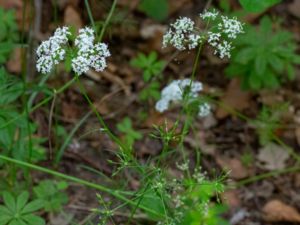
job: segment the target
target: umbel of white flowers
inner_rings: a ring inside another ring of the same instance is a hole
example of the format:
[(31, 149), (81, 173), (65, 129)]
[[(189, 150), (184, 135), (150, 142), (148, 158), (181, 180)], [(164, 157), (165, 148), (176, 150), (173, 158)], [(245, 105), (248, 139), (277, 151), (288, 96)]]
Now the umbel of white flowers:
[(170, 44), (180, 51), (188, 49), (190, 50), (195, 48), (204, 41), (207, 40), (208, 44), (215, 49), (214, 54), (218, 54), (220, 58), (224, 58), (225, 56), (230, 57), (230, 52), (232, 48), (231, 40), (236, 38), (239, 34), (243, 33), (243, 27), (242, 23), (235, 18), (229, 18), (226, 16), (221, 16), (217, 11), (213, 10), (214, 11), (205, 11), (204, 13), (200, 14), (200, 18), (208, 23), (210, 21), (214, 21), (218, 19), (217, 27), (206, 32), (201, 33), (195, 28), (194, 23), (190, 18), (184, 17), (178, 19), (172, 24), (169, 26), (171, 27), (163, 37), (163, 47), (165, 47)]
[[(169, 85), (164, 88), (161, 93), (161, 99), (156, 103), (155, 107), (157, 111), (162, 112), (166, 111), (170, 106), (171, 103), (177, 103), (183, 100), (185, 92), (189, 87), (189, 97), (190, 99), (194, 99), (198, 97), (198, 93), (203, 89), (202, 83), (198, 81), (192, 81), (189, 79), (184, 79), (182, 80), (176, 80), (172, 81)], [(210, 105), (206, 103), (204, 103), (199, 105), (198, 115), (201, 117), (207, 116), (210, 112)]]
[[(106, 44), (102, 43), (98, 43), (94, 44), (95, 39), (95, 35), (93, 29), (87, 27), (79, 30), (79, 34), (75, 40), (75, 46), (77, 49), (77, 55), (72, 58), (72, 68), (75, 73), (79, 75), (86, 72), (91, 68), (95, 69), (97, 71), (103, 71), (107, 67), (106, 58), (110, 56), (110, 53)], [(57, 28), (53, 36), (47, 40), (41, 43), (37, 50), (37, 63), (36, 67), (38, 72), (45, 74), (50, 73), (54, 66), (58, 64), (65, 59), (66, 51), (67, 44), (70, 38), (71, 34), (68, 27), (63, 27), (61, 28)]]

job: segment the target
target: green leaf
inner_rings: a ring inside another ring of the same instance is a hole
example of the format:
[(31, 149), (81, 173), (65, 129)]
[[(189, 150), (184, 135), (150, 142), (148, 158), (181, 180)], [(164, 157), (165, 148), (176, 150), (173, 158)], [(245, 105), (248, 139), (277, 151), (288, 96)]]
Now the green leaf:
[(274, 5), (282, 1), (280, 0), (239, 0), (240, 3), (246, 11), (253, 12), (257, 12), (255, 13), (261, 12)]
[[(19, 220), (15, 219), (11, 221), (8, 225), (21, 225)], [(28, 225), (27, 223), (26, 225)]]
[(4, 63), (8, 58), (10, 54), (14, 48), (14, 47), (13, 43), (9, 42), (4, 42), (0, 43), (0, 54), (1, 58), (0, 63)]
[(16, 204), (15, 199), (11, 193), (5, 191), (4, 193), (3, 191), (3, 197), (4, 203), (8, 209), (12, 212), (16, 212)]
[(31, 213), (40, 209), (44, 206), (44, 205), (43, 201), (42, 201), (38, 199), (39, 200), (35, 200), (29, 203), (23, 208), (21, 212), (23, 213), (21, 214), (24, 214)]
[(255, 60), (255, 68), (256, 74), (263, 75), (265, 73), (267, 66), (267, 57), (262, 53), (260, 54), (258, 54)]
[(38, 216), (31, 214), (27, 215), (26, 215), (22, 217), (23, 219), (31, 225), (44, 225), (45, 223), (44, 219)]
[(139, 6), (139, 9), (145, 13), (147, 15), (152, 18), (156, 20), (161, 21), (165, 20), (168, 16), (168, 8), (169, 8), (167, 0), (142, 0)]
[(260, 76), (256, 75), (255, 73), (251, 73), (251, 74), (248, 78), (248, 80), (249, 84), (252, 89), (256, 90), (260, 89), (260, 88), (262, 84)]
[(16, 211), (18, 211), (19, 212), (26, 204), (29, 198), (29, 193), (26, 191), (22, 192), (17, 198)]
[(291, 80), (295, 79), (295, 74), (296, 76), (295, 69), (291, 64), (287, 64), (286, 68), (287, 70), (288, 79)]
[(276, 55), (274, 54), (270, 54), (268, 60), (268, 62), (274, 70), (278, 73), (282, 73), (284, 69), (284, 64), (283, 60)]
[(274, 89), (275, 88), (279, 87), (280, 84), (278, 79), (275, 74), (269, 71), (266, 71), (266, 72), (263, 77), (263, 80), (265, 87)]
[(12, 218), (12, 216), (10, 215), (2, 214), (1, 212), (0, 217), (0, 225), (5, 225), (10, 222), (10, 221)]
[(12, 214), (13, 212), (6, 207), (2, 205), (0, 205), (0, 215), (14, 215)]
[(69, 185), (68, 184), (68, 183), (64, 181), (61, 181), (56, 184), (58, 190), (63, 190), (67, 189)]
[(7, 73), (4, 69), (5, 68), (0, 68), (0, 94), (1, 92), (0, 101), (0, 105), (3, 105), (8, 104), (14, 101), (23, 93), (24, 87), (23, 83), (17, 78), (15, 76), (8, 74)]
[(234, 61), (241, 64), (245, 64), (249, 63), (249, 61), (255, 58), (256, 54), (256, 49), (251, 47), (247, 48), (245, 48), (238, 52), (234, 58), (236, 60)]
[(160, 194), (155, 191), (156, 190), (150, 189), (145, 191), (147, 192), (142, 196), (140, 197), (143, 199), (138, 199), (135, 201), (140, 202), (140, 205), (150, 209), (155, 212), (156, 212), (156, 214), (154, 213), (145, 212), (150, 218), (154, 220), (160, 219), (162, 218), (157, 215), (158, 214), (164, 215), (164, 205), (163, 201), (159, 195)]

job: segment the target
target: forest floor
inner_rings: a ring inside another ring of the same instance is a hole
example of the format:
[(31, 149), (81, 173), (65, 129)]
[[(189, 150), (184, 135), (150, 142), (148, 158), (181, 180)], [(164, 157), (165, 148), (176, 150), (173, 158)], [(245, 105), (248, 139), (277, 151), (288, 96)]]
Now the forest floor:
[[(276, 90), (244, 91), (240, 90), (240, 81), (236, 78), (230, 79), (223, 73), (229, 61), (219, 59), (208, 49), (202, 52), (196, 79), (204, 83), (204, 93), (215, 96), (216, 102), (211, 113), (208, 117), (196, 120), (194, 125), (197, 129), (196, 133), (189, 133), (185, 140), (185, 144), (188, 148), (188, 156), (193, 165), (196, 156), (194, 148), (201, 147), (201, 167), (211, 175), (230, 170), (226, 183), (228, 187), (221, 198), (230, 207), (225, 216), (232, 225), (262, 225), (300, 223), (300, 184), (300, 174), (297, 159), (300, 155), (300, 67), (296, 68), (296, 80), (286, 83)], [(169, 23), (181, 16), (195, 17), (206, 7), (206, 1), (192, 0), (169, 1), (170, 10), (168, 19), (163, 22), (157, 22), (138, 11), (138, 0), (120, 0), (104, 41), (108, 43), (112, 55), (108, 61), (108, 68), (102, 73), (91, 72), (82, 77), (82, 81), (97, 109), (114, 132), (118, 133), (116, 126), (123, 118), (128, 117), (132, 119), (134, 129), (143, 134), (143, 139), (137, 141), (134, 146), (136, 157), (142, 161), (160, 154), (162, 144), (148, 135), (153, 129), (153, 124), (158, 125), (167, 121), (170, 126), (175, 123), (178, 113), (177, 109), (170, 110), (162, 114), (155, 111), (153, 99), (145, 102), (139, 100), (139, 93), (145, 85), (141, 71), (131, 66), (130, 61), (141, 52), (148, 54), (152, 51), (157, 51), (159, 60), (168, 62), (163, 72), (162, 88), (172, 80), (191, 76), (195, 55), (194, 51), (176, 53), (172, 48), (162, 49), (162, 37)], [(112, 151), (118, 147), (106, 136), (96, 131), (100, 127), (94, 114), (89, 114), (72, 139), (64, 154), (58, 169), (59, 171), (95, 182), (113, 184), (105, 177), (110, 177), (115, 169), (109, 161), (117, 158)], [(57, 10), (53, 8), (51, 1), (43, 1), (42, 9), (37, 12), (32, 22), (28, 17), (28, 31), (34, 34), (33, 46), (48, 37), (58, 25), (66, 24), (79, 28), (89, 24), (88, 14), (84, 9), (84, 1), (74, 0), (58, 0)], [(49, 116), (53, 116), (55, 122), (70, 132), (73, 128), (90, 110), (87, 103), (80, 93), (77, 86), (73, 86), (55, 98), (55, 113), (50, 111), (50, 105), (40, 108), (31, 114), (31, 119), (38, 124), (37, 136), (49, 138)], [(300, 0), (283, 2), (262, 13), (247, 15), (245, 21), (254, 25), (265, 15), (282, 19), (282, 28), (292, 31), (299, 47), (300, 38)], [(278, 142), (271, 145), (261, 146), (255, 124), (250, 122), (260, 114), (262, 106), (272, 106), (289, 102), (288, 108), (279, 114), (280, 125), (275, 132)], [(98, 200), (94, 197), (97, 192), (71, 183), (68, 193), (70, 201), (65, 207), (65, 212), (70, 216), (82, 221), (91, 214), (89, 208), (98, 208)], [(101, 4), (95, 0), (90, 1), (92, 13), (95, 21), (103, 21), (109, 10), (109, 1), (105, 1)], [(69, 80), (71, 75), (59, 67), (55, 75), (48, 82), (49, 87), (60, 87)], [(0, 6), (16, 9), (20, 24), (23, 4), (21, 0), (4, 1), (0, 1)], [(17, 74), (22, 70), (18, 60), (19, 54), (17, 49), (13, 57), (6, 65), (9, 72)], [(68, 224), (63, 214), (49, 214), (49, 223), (59, 225)], [(126, 178), (129, 189), (136, 189), (140, 183), (129, 173)], [(52, 133), (51, 139), (44, 146), (50, 150), (49, 142), (52, 142), (52, 150), (57, 151), (56, 134)], [(232, 10), (237, 10), (241, 7), (235, 0), (228, 0)], [(34, 179), (38, 180), (47, 176), (39, 172), (33, 172)], [(34, 21), (40, 23), (39, 30), (32, 31), (30, 27)], [(219, 8), (219, 1), (211, 1), (214, 7)], [(283, 152), (293, 151), (295, 156), (287, 155)], [(104, 176), (100, 176), (92, 170), (103, 172)], [(48, 167), (51, 163), (43, 162), (43, 166)], [(271, 154), (268, 148), (275, 149)], [(40, 76), (32, 72), (33, 76)]]

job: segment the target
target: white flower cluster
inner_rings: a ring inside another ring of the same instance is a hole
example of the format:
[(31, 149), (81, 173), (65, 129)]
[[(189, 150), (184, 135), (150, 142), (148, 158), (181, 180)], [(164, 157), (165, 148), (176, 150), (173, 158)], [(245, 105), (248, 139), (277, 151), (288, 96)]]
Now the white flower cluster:
[[(103, 71), (107, 66), (106, 61), (106, 57), (110, 57), (110, 53), (106, 44), (100, 43), (94, 44), (95, 37), (93, 29), (87, 27), (79, 30), (79, 34), (75, 40), (75, 46), (78, 50), (77, 56), (72, 59), (72, 68), (76, 74), (80, 75), (81, 74), (88, 71), (90, 68), (94, 68), (97, 71)], [(53, 36), (49, 38), (49, 40), (45, 41), (38, 47), (37, 52), (38, 59), (37, 60), (37, 68), (38, 72), (45, 74), (51, 72), (52, 68), (65, 58), (66, 51), (64, 46), (68, 43), (69, 37), (71, 34), (68, 27), (64, 27), (60, 28), (57, 28)]]
[(66, 53), (63, 47), (68, 41), (68, 36), (71, 34), (68, 27), (63, 27), (61, 28), (57, 28), (53, 36), (51, 37), (47, 40), (41, 43), (37, 50), (37, 58), (38, 56), (36, 68), (37, 66), (37, 71), (42, 73), (45, 74), (51, 72), (52, 69), (54, 65), (57, 65), (60, 61), (64, 60), (65, 54)]
[[(230, 41), (224, 40), (222, 42), (222, 35), (226, 37), (228, 39), (233, 39), (237, 38), (237, 35), (243, 33), (243, 26), (241, 22), (240, 22), (235, 18), (230, 19), (226, 16), (221, 16), (221, 22), (218, 23), (217, 27), (217, 31), (213, 32), (210, 31), (206, 34), (208, 34), (208, 38), (207, 40), (210, 45), (215, 48), (214, 54), (219, 54), (220, 58), (224, 58), (225, 56), (230, 57), (231, 55), (230, 53), (232, 49), (232, 45)], [(216, 19), (218, 15), (218, 12), (214, 11), (210, 12), (208, 11), (203, 14), (199, 14), (202, 19), (206, 19), (208, 18), (212, 20)]]
[(210, 19), (215, 20), (217, 18), (218, 14), (218, 12), (214, 9), (211, 11), (209, 11), (205, 10), (204, 13), (201, 13), (200, 16), (203, 20)]
[(78, 37), (75, 40), (75, 46), (79, 48), (78, 54), (76, 58), (72, 59), (72, 67), (75, 73), (79, 75), (83, 73), (88, 71), (91, 67), (95, 69), (97, 71), (103, 71), (106, 67), (107, 66), (106, 61), (106, 57), (110, 57), (110, 53), (106, 44), (102, 43), (100, 43), (94, 44), (95, 37), (93, 29), (87, 27), (82, 29), (81, 30), (80, 28)]
[(171, 24), (171, 29), (169, 29), (163, 38), (163, 47), (165, 47), (170, 44), (179, 50), (192, 49), (196, 48), (200, 42), (201, 38), (200, 36), (194, 33), (195, 28), (194, 27), (194, 23), (190, 18), (184, 17), (176, 20), (175, 23)]
[[(230, 52), (232, 48), (232, 44), (228, 39), (236, 39), (238, 34), (243, 33), (243, 28), (242, 23), (235, 18), (229, 18), (226, 16), (220, 16), (216, 10), (206, 11), (199, 16), (204, 20), (213, 21), (220, 18), (220, 22), (216, 25), (216, 31), (207, 31), (207, 40), (210, 45), (215, 48), (214, 54), (219, 54), (220, 58), (224, 58), (225, 56), (230, 57)], [(163, 38), (163, 47), (170, 45), (174, 46), (177, 50), (195, 49), (205, 38), (205, 34), (201, 35), (196, 33), (196, 30), (194, 26), (194, 22), (190, 18), (184, 17), (176, 20), (174, 24), (171, 24), (171, 29), (169, 29)], [(224, 41), (222, 37), (226, 38)]]
[[(174, 103), (182, 101), (185, 93), (185, 89), (189, 88), (189, 96), (190, 98), (194, 98), (198, 97), (198, 93), (203, 89), (202, 84), (201, 82), (196, 81), (192, 81), (189, 79), (184, 79), (182, 80), (175, 80), (173, 81), (167, 86), (163, 89), (161, 95), (161, 99), (156, 103), (155, 107), (157, 111), (162, 112), (166, 111), (169, 108), (170, 104), (174, 102)], [(202, 104), (200, 104), (199, 109), (199, 116), (205, 116), (209, 114), (210, 106), (206, 103)]]

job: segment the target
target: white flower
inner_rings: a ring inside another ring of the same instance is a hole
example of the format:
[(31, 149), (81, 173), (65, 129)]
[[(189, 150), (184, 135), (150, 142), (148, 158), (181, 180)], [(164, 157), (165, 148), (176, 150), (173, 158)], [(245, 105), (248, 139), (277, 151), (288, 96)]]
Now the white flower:
[(71, 35), (71, 34), (68, 27), (63, 27), (61, 28), (57, 28), (54, 34), (53, 38), (60, 44), (66, 44), (68, 41), (68, 36)]
[(177, 19), (174, 23), (170, 25), (171, 27), (163, 37), (163, 47), (166, 47), (167, 45), (171, 45), (175, 47), (176, 49), (181, 50), (185, 50), (188, 46), (188, 49), (192, 49), (197, 47), (200, 42), (201, 39), (199, 35), (193, 33), (195, 30), (194, 26), (194, 22), (189, 18), (185, 17), (184, 17)]
[(209, 104), (208, 103), (204, 103), (200, 105), (199, 106), (198, 116), (201, 117), (205, 117), (209, 115), (211, 110), (211, 108)]
[(218, 29), (222, 32), (226, 34), (228, 38), (233, 39), (235, 39), (239, 33), (240, 34), (243, 33), (243, 26), (241, 22), (240, 22), (235, 18), (230, 19), (226, 16), (222, 16), (222, 23), (219, 23), (218, 25)]
[(219, 41), (220, 41), (221, 35), (220, 33), (214, 33), (209, 31), (208, 34), (208, 40), (207, 40), (210, 45), (214, 47), (215, 47), (217, 46)]
[(75, 40), (75, 46), (77, 46), (79, 50), (78, 49), (77, 57), (72, 60), (72, 67), (75, 73), (79, 75), (86, 72), (90, 69), (90, 67), (95, 69), (97, 72), (102, 71), (107, 67), (106, 58), (110, 56), (110, 53), (107, 45), (103, 43), (99, 43), (95, 44), (94, 43), (95, 38), (93, 29), (87, 27), (79, 30), (79, 34)]
[(227, 42), (228, 41), (223, 41), (223, 43), (219, 43), (217, 46), (215, 52), (214, 50), (214, 54), (219, 54), (219, 57), (223, 59), (226, 55), (229, 59), (231, 55), (231, 53), (230, 52), (232, 48), (231, 43)]
[(175, 103), (179, 102), (183, 100), (184, 95), (188, 89), (186, 88), (190, 88), (188, 93), (190, 98), (193, 99), (197, 98), (199, 93), (203, 88), (202, 83), (197, 81), (192, 81), (189, 79), (185, 79), (181, 80), (178, 80), (172, 81), (169, 85), (162, 89), (161, 98), (156, 104), (155, 107), (157, 111), (162, 112), (166, 111), (169, 107), (171, 103)]
[(77, 74), (81, 74), (87, 72), (89, 69), (90, 62), (87, 58), (80, 55), (79, 56), (73, 59), (72, 60), (72, 67), (75, 73)]
[(196, 48), (200, 42), (201, 38), (199, 35), (194, 34), (190, 34), (188, 37), (188, 47), (190, 50)]
[(193, 22), (190, 18), (186, 17), (182, 17), (182, 18), (176, 20), (174, 24), (171, 24), (171, 25), (176, 31), (177, 32), (185, 33), (192, 32), (194, 29), (194, 20)]
[(61, 28), (57, 28), (53, 36), (51, 37), (47, 40), (41, 43), (41, 44), (37, 49), (36, 54), (37, 52), (37, 63), (36, 67), (38, 72), (40, 72), (44, 74), (50, 73), (53, 67), (53, 66), (57, 65), (60, 61), (64, 60), (65, 54), (65, 50), (62, 45), (66, 44), (68, 41), (68, 37), (70, 34), (68, 27), (63, 27)]
[(75, 46), (77, 46), (81, 51), (85, 51), (93, 47), (93, 44), (95, 39), (94, 30), (88, 27), (86, 27), (79, 30), (79, 34), (75, 40)]
[(219, 13), (214, 9), (211, 11), (206, 11), (205, 9), (205, 12), (200, 14), (200, 16), (203, 20), (208, 19), (210, 19), (215, 20)]

